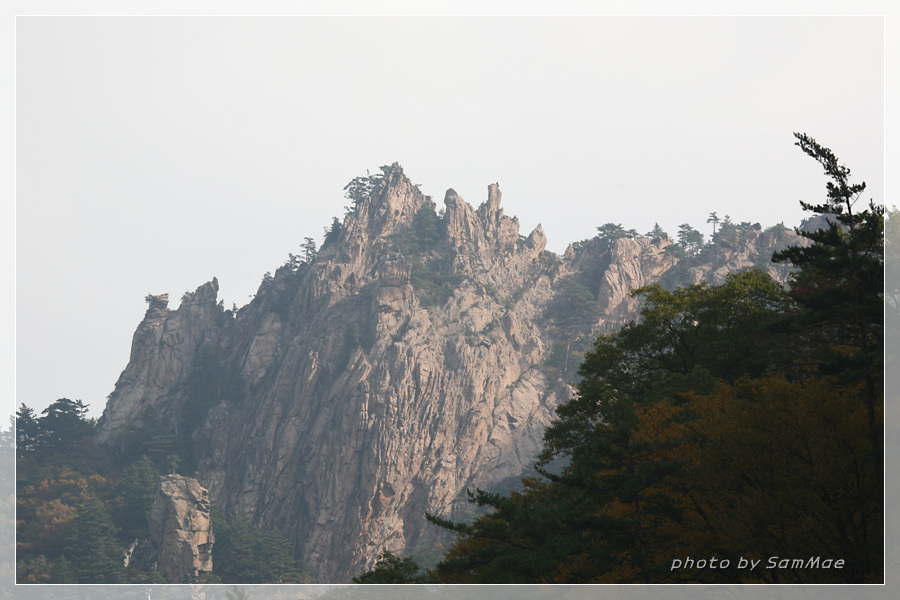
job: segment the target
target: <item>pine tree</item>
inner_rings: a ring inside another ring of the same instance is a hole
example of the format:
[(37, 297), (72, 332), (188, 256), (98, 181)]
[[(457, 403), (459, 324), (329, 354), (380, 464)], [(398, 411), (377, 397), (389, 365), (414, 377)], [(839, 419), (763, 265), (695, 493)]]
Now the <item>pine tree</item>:
[(701, 233), (686, 223), (679, 225), (679, 232), (677, 236), (679, 245), (691, 256), (696, 256), (702, 248), (704, 242), (702, 233)]
[(607, 223), (598, 227), (597, 226), (598, 236), (601, 240), (615, 240), (626, 236), (629, 232), (625, 230), (622, 224)]
[(337, 241), (340, 237), (343, 228), (342, 224), (337, 217), (334, 217), (330, 228), (325, 228), (324, 243), (325, 246)]
[(314, 238), (310, 237), (305, 237), (303, 246), (302, 244), (303, 254), (303, 261), (308, 264), (313, 263), (317, 255), (317, 247)]
[(16, 455), (19, 459), (35, 449), (39, 441), (40, 428), (34, 410), (27, 406), (23, 403), (16, 412), (15, 422), (16, 440), (15, 444), (16, 450)]
[(121, 541), (128, 543), (138, 537), (147, 537), (149, 533), (148, 524), (148, 515), (154, 489), (159, 479), (159, 474), (150, 459), (146, 456), (142, 456), (139, 460), (128, 466), (124, 471), (117, 487), (117, 495), (119, 499), (119, 507), (116, 513), (116, 522), (121, 526)]
[(789, 262), (798, 268), (791, 281), (790, 294), (798, 310), (789, 324), (794, 331), (801, 332), (822, 373), (839, 375), (846, 381), (862, 381), (864, 385), (863, 398), (869, 417), (869, 436), (873, 450), (881, 453), (882, 437), (877, 415), (879, 399), (883, 394), (883, 364), (884, 208), (870, 201), (867, 210), (855, 210), (866, 183), (850, 184), (850, 169), (839, 163), (832, 151), (805, 134), (795, 133), (796, 145), (821, 165), (828, 176), (826, 202), (818, 205), (801, 201), (802, 208), (827, 217), (827, 227), (812, 232), (797, 230), (798, 234), (813, 243), (806, 246), (794, 246), (773, 255), (773, 262)]
[(419, 572), (420, 567), (412, 557), (401, 558), (388, 551), (384, 551), (379, 557), (375, 567), (369, 571), (353, 578), (353, 583), (362, 584), (392, 584), (425, 583), (427, 578)]
[(713, 231), (712, 236), (715, 237), (716, 233), (716, 229), (719, 222), (720, 222), (720, 218), (718, 217), (716, 211), (710, 213), (709, 217), (706, 222), (708, 223), (712, 223), (713, 227)]
[(70, 449), (77, 443), (90, 434), (93, 428), (93, 423), (87, 419), (87, 406), (80, 400), (73, 401), (66, 398), (60, 398), (42, 412), (43, 417), (39, 419), (40, 439), (40, 444), (52, 450), (59, 451), (65, 451)]
[(653, 229), (645, 235), (651, 238), (662, 238), (669, 239), (668, 233), (664, 231), (658, 223), (654, 223)]
[(94, 496), (89, 496), (80, 502), (69, 533), (64, 554), (73, 564), (79, 583), (121, 583), (124, 577), (124, 568), (120, 549), (117, 540), (117, 532), (106, 506)]

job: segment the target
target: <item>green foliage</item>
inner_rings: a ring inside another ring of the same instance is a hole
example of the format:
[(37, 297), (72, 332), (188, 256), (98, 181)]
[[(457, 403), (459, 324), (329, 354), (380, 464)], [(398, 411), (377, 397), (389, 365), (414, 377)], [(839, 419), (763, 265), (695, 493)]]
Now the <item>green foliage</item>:
[(351, 206), (347, 211), (351, 213), (355, 213), (360, 203), (368, 197), (378, 181), (372, 177), (357, 177), (352, 180), (344, 187), (345, 197), (351, 201)]
[(679, 231), (677, 237), (679, 244), (689, 256), (696, 256), (704, 246), (704, 239), (701, 233), (686, 223), (679, 226)]
[(558, 281), (553, 299), (548, 305), (545, 316), (549, 318), (558, 331), (557, 337), (563, 341), (555, 345), (547, 366), (561, 370), (563, 374), (568, 373), (570, 367), (577, 364), (585, 351), (589, 349), (594, 329), (600, 316), (599, 306), (590, 290), (571, 276)]
[(244, 385), (240, 375), (226, 367), (213, 349), (207, 346), (202, 346), (196, 352), (190, 372), (185, 380), (184, 391), (186, 398), (182, 405), (180, 420), (188, 433), (201, 422), (211, 407), (220, 402), (238, 402), (244, 395)]
[(159, 479), (159, 473), (150, 459), (146, 456), (142, 456), (139, 460), (133, 463), (126, 468), (118, 482), (116, 489), (117, 506), (114, 510), (116, 522), (119, 526), (119, 538), (124, 544), (140, 537), (145, 538), (149, 536), (148, 515), (152, 499), (153, 491)]
[(667, 255), (669, 255), (679, 259), (685, 258), (687, 255), (683, 247), (677, 244), (670, 244), (665, 247), (664, 252)]
[(303, 261), (308, 264), (314, 262), (317, 255), (317, 247), (314, 238), (310, 237), (304, 237), (304, 243), (302, 247), (303, 253)]
[[(813, 243), (777, 254), (798, 268), (787, 293), (759, 270), (730, 276), (722, 286), (697, 285), (671, 292), (654, 285), (635, 292), (646, 299), (639, 321), (598, 339), (579, 370), (582, 377), (575, 398), (557, 408), (557, 418), (546, 432), (539, 470), (545, 481), (526, 481), (525, 492), (500, 495), (478, 491), (471, 500), (490, 510), (468, 525), (428, 517), (432, 522), (457, 533), (457, 541), (432, 574), (441, 583), (612, 583), (649, 582), (735, 583), (882, 583), (883, 480), (882, 389), (874, 384), (883, 378), (881, 208), (853, 213), (853, 201), (864, 188), (847, 183), (848, 171), (811, 139), (798, 135), (799, 145), (822, 164), (831, 178), (828, 205), (806, 207), (835, 217), (829, 227), (805, 236)], [(845, 569), (736, 569), (738, 558), (764, 559), (771, 556), (844, 558)], [(672, 569), (674, 557), (729, 559), (728, 569)], [(726, 217), (716, 237), (749, 230), (750, 224), (733, 225)], [(564, 461), (558, 473), (547, 469)]]
[[(139, 537), (146, 538), (148, 534), (147, 515), (160, 468), (172, 473), (177, 466), (180, 443), (157, 415), (144, 414), (144, 430), (129, 432), (128, 443), (118, 450), (114, 462), (111, 451), (94, 446), (90, 437), (80, 437), (84, 431), (90, 431), (93, 424), (86, 416), (86, 408), (82, 403), (63, 400), (55, 402), (42, 418), (34, 418), (34, 411), (22, 405), (17, 413), (19, 422), (33, 421), (26, 433), (30, 450), (17, 458), (17, 583), (162, 583), (158, 573), (146, 573), (123, 566), (122, 548)], [(311, 583), (311, 577), (292, 556), (290, 542), (278, 531), (263, 532), (254, 527), (243, 514), (229, 521), (216, 513), (213, 518), (216, 535), (215, 558), (216, 572), (203, 578), (206, 583)], [(206, 388), (224, 383), (206, 380), (198, 375), (190, 387)], [(128, 463), (120, 474), (112, 465)], [(60, 453), (58, 448), (71, 448), (71, 453)], [(227, 395), (223, 388), (217, 395)]]
[(292, 558), (290, 542), (279, 532), (274, 530), (266, 532), (261, 531), (251, 523), (245, 513), (241, 512), (227, 519), (221, 512), (214, 511), (212, 518), (216, 535), (214, 566), (213, 574), (219, 577), (223, 583), (258, 584), (269, 583), (313, 583), (312, 579), (299, 562)]
[(40, 429), (38, 420), (33, 409), (27, 406), (23, 403), (16, 412), (15, 419), (15, 426), (16, 440), (15, 444), (17, 457), (20, 458), (34, 451), (40, 442)]
[[(17, 581), (24, 583), (81, 583), (91, 581), (113, 583), (122, 581), (121, 557), (115, 528), (108, 506), (113, 486), (110, 480), (101, 474), (111, 472), (111, 462), (104, 449), (95, 446), (90, 436), (94, 422), (86, 417), (87, 407), (79, 401), (60, 399), (43, 412), (43, 416), (31, 423), (29, 450), (17, 456), (17, 519), (16, 523)], [(20, 419), (34, 412), (23, 404), (18, 413)]]
[(360, 204), (371, 196), (382, 180), (395, 172), (400, 174), (404, 173), (402, 167), (397, 161), (390, 165), (382, 165), (379, 169), (381, 173), (373, 175), (359, 176), (350, 181), (344, 188), (346, 198), (351, 201), (350, 206), (344, 208), (347, 215), (355, 215), (358, 211)]
[(469, 501), (478, 506), (494, 509), (489, 513), (478, 518), (470, 525), (455, 523), (427, 514), (428, 521), (458, 533), (457, 543), (431, 573), (437, 583), (476, 583), (519, 584), (550, 580), (555, 567), (556, 557), (578, 538), (574, 528), (579, 524), (561, 519), (562, 513), (546, 494), (546, 484), (528, 478), (524, 481), (525, 493), (512, 492), (508, 497), (480, 490), (469, 494)]
[(863, 394), (869, 417), (869, 435), (873, 449), (881, 449), (882, 437), (876, 414), (878, 397), (883, 394), (882, 384), (884, 337), (883, 309), (884, 305), (884, 207), (870, 202), (867, 210), (853, 210), (866, 185), (849, 183), (850, 170), (841, 164), (831, 151), (804, 134), (795, 133), (796, 145), (821, 165), (831, 180), (826, 183), (827, 202), (817, 205), (800, 202), (804, 209), (829, 217), (827, 228), (810, 232), (798, 230), (798, 234), (814, 243), (807, 246), (795, 246), (773, 255), (773, 261), (790, 263), (799, 268), (792, 276), (791, 296), (799, 311), (790, 324), (798, 333), (802, 332), (809, 349), (818, 361), (820, 372), (839, 375), (846, 381), (865, 381)]
[(401, 253), (410, 260), (410, 281), (424, 307), (440, 306), (445, 303), (454, 289), (461, 283), (463, 278), (459, 275), (446, 273), (443, 264), (442, 244), (445, 240), (444, 225), (430, 202), (425, 202), (417, 212), (410, 227), (387, 238), (394, 242)]
[[(562, 264), (562, 260), (559, 255), (545, 249), (539, 256), (539, 261), (546, 273), (551, 273), (556, 271)], [(578, 248), (574, 248), (576, 252), (580, 249)]]
[[(626, 424), (633, 420), (636, 407), (695, 390), (709, 390), (715, 381), (722, 379), (730, 381), (744, 375), (758, 375), (777, 360), (777, 350), (761, 342), (769, 325), (775, 322), (783, 301), (783, 291), (765, 273), (752, 270), (729, 276), (725, 284), (715, 287), (703, 283), (674, 291), (665, 290), (656, 284), (633, 292), (645, 298), (640, 321), (628, 324), (618, 331), (598, 338), (579, 371), (582, 377), (577, 398), (556, 409), (560, 418), (545, 433), (545, 447), (541, 460), (546, 463), (561, 454), (577, 458), (572, 469), (597, 469), (596, 459), (604, 463), (618, 458), (596, 452), (601, 440), (619, 420)], [(596, 427), (602, 421), (608, 426)]]
[(570, 276), (560, 280), (557, 284), (554, 296), (548, 307), (548, 314), (555, 324), (568, 336), (581, 334), (589, 332), (599, 317), (599, 306), (588, 288)]
[(177, 436), (172, 430), (172, 426), (161, 414), (153, 410), (144, 410), (141, 415), (142, 426), (138, 428), (129, 427), (119, 439), (118, 453), (116, 457), (116, 463), (123, 466), (139, 460), (145, 456), (150, 459), (157, 471), (164, 473), (171, 473), (175, 471), (170, 468), (173, 462), (184, 463), (186, 458), (190, 456), (190, 450), (187, 440), (182, 436)]
[(413, 219), (412, 228), (414, 232), (414, 236), (416, 248), (413, 252), (420, 252), (432, 249), (440, 242), (443, 236), (442, 231), (443, 225), (441, 220), (436, 213), (432, 204), (426, 202), (417, 212)]
[(454, 275), (445, 275), (440, 271), (439, 267), (432, 262), (423, 261), (413, 261), (410, 277), (410, 281), (417, 293), (422, 305), (426, 307), (441, 306), (448, 300), (452, 292), (462, 281), (462, 276)]
[(35, 419), (33, 410), (23, 404), (17, 412), (16, 421), (24, 426), (16, 435), (24, 446), (17, 448), (17, 484), (20, 489), (24, 486), (37, 483), (44, 477), (52, 476), (62, 470), (83, 466), (90, 472), (98, 472), (108, 468), (108, 455), (93, 442), (92, 435), (95, 423), (87, 417), (87, 407), (81, 400), (73, 401), (64, 398), (56, 401), (42, 412), (42, 417)]
[(669, 237), (668, 233), (663, 230), (658, 223), (654, 223), (653, 229), (645, 235), (651, 238), (664, 238), (668, 239)]
[(437, 248), (443, 237), (443, 224), (431, 203), (427, 202), (422, 205), (413, 218), (410, 228), (388, 237), (397, 244), (402, 254), (411, 257), (418, 257)]
[(23, 584), (71, 584), (78, 583), (78, 574), (69, 560), (64, 556), (54, 559), (49, 559), (43, 555), (27, 560), (23, 559), (18, 561), (16, 565), (16, 583)]
[(778, 234), (790, 230), (784, 224), (783, 222), (780, 222), (767, 228), (766, 231)]
[(395, 584), (428, 583), (429, 579), (427, 575), (419, 573), (420, 567), (411, 556), (401, 558), (385, 550), (379, 557), (375, 566), (372, 570), (352, 578), (353, 583), (362, 584)]
[(116, 530), (105, 504), (93, 496), (88, 496), (79, 504), (67, 537), (64, 553), (72, 563), (79, 583), (121, 583), (124, 578), (124, 569), (120, 550), (117, 539)]
[(621, 224), (607, 223), (598, 227), (597, 226), (598, 236), (601, 240), (607, 240), (609, 241), (625, 237), (628, 233)]
[(716, 230), (717, 226), (721, 220), (717, 215), (715, 211), (710, 213), (709, 217), (706, 222), (713, 224), (713, 230), (712, 235), (714, 239), (716, 234)]
[(338, 241), (340, 238), (343, 228), (341, 221), (339, 221), (337, 217), (334, 217), (330, 228), (325, 228), (325, 232), (323, 246), (328, 246)]
[(576, 241), (571, 244), (574, 252), (577, 254), (591, 241), (591, 238), (587, 238), (585, 239)]
[(40, 444), (51, 451), (63, 452), (68, 451), (77, 443), (92, 433), (94, 423), (86, 418), (87, 408), (81, 400), (72, 401), (66, 398), (62, 398), (56, 401), (43, 411), (39, 429)]

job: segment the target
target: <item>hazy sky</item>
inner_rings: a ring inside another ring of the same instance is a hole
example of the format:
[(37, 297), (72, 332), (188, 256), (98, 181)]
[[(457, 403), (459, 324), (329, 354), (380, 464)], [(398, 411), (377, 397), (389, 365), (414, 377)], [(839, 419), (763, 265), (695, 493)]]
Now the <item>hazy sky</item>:
[[(586, 16), (581, 2), (571, 12), (582, 16), (466, 16), (295, 17), (201, 16), (21, 16), (6, 23), (15, 29), (15, 132), (15, 394), (3, 405), (9, 415), (23, 402), (39, 411), (59, 397), (84, 399), (97, 417), (128, 357), (132, 335), (146, 308), (145, 294), (169, 292), (173, 310), (182, 294), (217, 276), (226, 306), (246, 304), (266, 271), (274, 271), (310, 235), (321, 241), (323, 229), (347, 204), (341, 188), (352, 178), (395, 161), (440, 204), (449, 186), (475, 207), (486, 199), (488, 183), (499, 181), (506, 215), (518, 215), (524, 235), (541, 222), (553, 251), (562, 252), (568, 243), (593, 236), (596, 226), (612, 221), (645, 233), (657, 222), (673, 236), (684, 221), (709, 234), (709, 212), (741, 221), (796, 225), (803, 216), (798, 200), (821, 201), (826, 180), (818, 166), (793, 145), (792, 131), (806, 132), (833, 149), (877, 202), (884, 202), (885, 98), (883, 17), (759, 16)], [(788, 1), (779, 11), (799, 13)]]

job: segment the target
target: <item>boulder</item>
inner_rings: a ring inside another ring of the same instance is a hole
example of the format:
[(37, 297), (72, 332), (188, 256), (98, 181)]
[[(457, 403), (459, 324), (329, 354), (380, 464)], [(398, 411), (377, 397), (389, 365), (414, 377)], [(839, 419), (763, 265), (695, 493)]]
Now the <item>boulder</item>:
[(159, 573), (170, 583), (187, 583), (202, 573), (209, 573), (212, 569), (212, 551), (214, 537), (210, 516), (210, 503), (208, 493), (195, 479), (176, 474), (161, 476), (155, 489), (148, 517), (152, 543)]

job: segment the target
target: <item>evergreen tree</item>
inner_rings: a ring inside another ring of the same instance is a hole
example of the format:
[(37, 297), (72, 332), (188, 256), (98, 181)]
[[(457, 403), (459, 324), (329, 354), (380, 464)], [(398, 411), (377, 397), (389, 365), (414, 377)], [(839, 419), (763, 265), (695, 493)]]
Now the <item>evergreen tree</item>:
[(334, 217), (330, 228), (326, 228), (325, 231), (324, 241), (323, 245), (328, 245), (337, 241), (340, 237), (343, 226), (336, 216)]
[(119, 500), (119, 506), (116, 512), (116, 521), (120, 526), (120, 538), (123, 542), (127, 543), (139, 537), (148, 537), (149, 533), (148, 524), (148, 515), (152, 499), (153, 491), (159, 479), (159, 474), (150, 459), (146, 456), (142, 456), (139, 460), (130, 465), (124, 470), (117, 487), (117, 496)]
[(678, 241), (679, 245), (691, 256), (695, 256), (699, 253), (703, 246), (704, 242), (702, 233), (701, 233), (686, 223), (679, 226)]
[(229, 519), (217, 511), (213, 515), (216, 535), (214, 573), (225, 583), (255, 584), (272, 583), (311, 583), (312, 579), (304, 570), (301, 564), (292, 557), (290, 542), (279, 531), (262, 532), (252, 524), (246, 514), (241, 511)]
[(789, 262), (798, 268), (791, 280), (790, 294), (798, 309), (791, 322), (794, 331), (801, 332), (822, 373), (838, 374), (846, 381), (862, 381), (864, 385), (862, 395), (869, 417), (869, 436), (873, 450), (881, 454), (882, 436), (877, 416), (879, 399), (883, 393), (884, 226), (884, 208), (871, 202), (866, 210), (856, 210), (856, 205), (865, 189), (865, 183), (850, 184), (850, 169), (839, 163), (832, 151), (805, 134), (795, 133), (796, 145), (821, 165), (828, 177), (826, 202), (818, 205), (801, 202), (803, 209), (827, 216), (828, 227), (812, 232), (797, 230), (798, 234), (811, 241), (811, 245), (791, 247), (773, 256), (773, 262)]
[[(545, 432), (541, 472), (548, 481), (525, 481), (525, 491), (504, 496), (477, 491), (471, 499), (490, 510), (469, 525), (428, 518), (457, 534), (457, 542), (433, 572), (439, 582), (487, 583), (492, 582), (663, 582), (882, 583), (883, 473), (881, 432), (883, 391), (872, 383), (881, 379), (883, 246), (881, 208), (853, 211), (853, 201), (865, 188), (847, 183), (848, 171), (812, 139), (798, 135), (799, 145), (822, 164), (834, 180), (828, 185), (830, 204), (810, 208), (834, 217), (828, 228), (807, 235), (813, 244), (790, 249), (777, 256), (798, 266), (788, 293), (759, 270), (732, 275), (722, 286), (699, 285), (671, 292), (654, 285), (638, 291), (646, 300), (640, 320), (598, 340), (582, 366), (577, 395), (557, 408), (558, 419)], [(738, 558), (827, 556), (844, 558), (844, 568), (735, 569)], [(674, 569), (673, 557), (715, 556), (731, 561), (731, 569)], [(565, 459), (566, 465), (559, 473), (549, 471), (550, 460)], [(739, 233), (752, 226), (725, 224)]]
[(34, 411), (23, 403), (16, 412), (15, 419), (15, 425), (16, 439), (15, 444), (17, 457), (21, 457), (35, 449), (39, 442), (40, 430), (39, 424)]
[(302, 247), (303, 251), (303, 261), (308, 264), (314, 262), (317, 255), (317, 247), (315, 243), (314, 238), (310, 237), (304, 237), (304, 243)]
[(712, 236), (715, 237), (716, 233), (716, 228), (720, 220), (716, 212), (711, 212), (706, 222), (708, 223), (712, 223), (713, 227), (713, 231)]
[(401, 558), (388, 551), (384, 551), (379, 557), (375, 567), (369, 571), (353, 578), (353, 583), (362, 584), (395, 584), (424, 583), (428, 582), (427, 576), (419, 573), (420, 567), (411, 556)]
[(558, 345), (551, 360), (552, 366), (563, 369), (564, 373), (569, 372), (569, 365), (578, 365), (585, 350), (589, 349), (591, 337), (600, 317), (599, 306), (590, 290), (572, 277), (566, 277), (559, 281), (553, 299), (548, 306), (547, 313), (561, 332), (560, 338), (565, 341)]
[(598, 236), (601, 240), (613, 240), (625, 237), (628, 233), (621, 224), (607, 223), (598, 227), (597, 226)]
[(431, 203), (425, 203), (417, 212), (413, 220), (412, 226), (417, 243), (417, 251), (426, 251), (434, 248), (441, 238), (441, 221), (434, 209)]
[(351, 201), (350, 207), (345, 207), (348, 214), (355, 214), (360, 203), (367, 198), (373, 189), (375, 180), (370, 177), (357, 177), (352, 180), (344, 187), (345, 197)]
[(39, 420), (40, 444), (54, 451), (67, 451), (93, 431), (93, 423), (86, 418), (88, 407), (80, 400), (73, 401), (66, 398), (60, 398), (42, 412), (43, 417)]
[(89, 496), (80, 502), (68, 535), (64, 554), (73, 565), (79, 583), (121, 583), (124, 578), (124, 569), (121, 552), (117, 539), (117, 532), (106, 506), (97, 497)]
[(651, 238), (661, 238), (668, 239), (669, 237), (668, 233), (663, 230), (658, 223), (654, 223), (653, 229), (645, 235)]
[(780, 363), (779, 346), (766, 343), (766, 332), (779, 316), (784, 303), (783, 290), (764, 273), (752, 270), (730, 276), (723, 286), (698, 285), (672, 292), (655, 285), (635, 292), (646, 298), (640, 321), (598, 339), (579, 370), (582, 377), (575, 398), (557, 408), (558, 419), (545, 431), (542, 465), (561, 458), (569, 463), (558, 475), (541, 469), (549, 483), (526, 482), (526, 493), (504, 497), (479, 491), (472, 498), (477, 504), (493, 509), (470, 526), (429, 519), (460, 534), (459, 542), (436, 569), (439, 580), (478, 583), (657, 581), (665, 578), (660, 549), (671, 550), (674, 536), (664, 532), (683, 509), (679, 496), (671, 491), (670, 484), (686, 478), (685, 463), (671, 457), (682, 445), (680, 435), (637, 435), (644, 419), (658, 419), (655, 406), (666, 401), (683, 404), (694, 389), (711, 393), (717, 381), (734, 381), (743, 376), (757, 376)]

